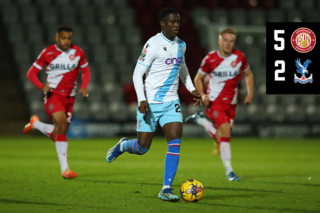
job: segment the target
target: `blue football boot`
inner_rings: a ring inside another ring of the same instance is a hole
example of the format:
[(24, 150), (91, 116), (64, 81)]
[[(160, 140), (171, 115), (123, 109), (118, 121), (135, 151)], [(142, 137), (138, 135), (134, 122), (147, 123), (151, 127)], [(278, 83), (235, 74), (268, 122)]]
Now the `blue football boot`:
[(176, 195), (171, 192), (174, 189), (170, 188), (166, 188), (166, 189), (161, 190), (158, 196), (158, 198), (164, 201), (176, 202), (179, 201), (180, 197), (179, 199), (179, 196)]
[(188, 116), (185, 120), (185, 123), (191, 123), (198, 124), (196, 123), (199, 118), (204, 118), (203, 112), (202, 111), (198, 111), (192, 115)]
[(128, 138), (124, 137), (120, 139), (119, 142), (110, 149), (107, 154), (106, 159), (107, 162), (110, 163), (113, 161), (119, 156), (123, 153), (120, 149), (120, 144), (123, 142), (128, 140)]
[(234, 172), (231, 172), (227, 175), (227, 179), (230, 181), (240, 181), (240, 178), (237, 176), (236, 176)]

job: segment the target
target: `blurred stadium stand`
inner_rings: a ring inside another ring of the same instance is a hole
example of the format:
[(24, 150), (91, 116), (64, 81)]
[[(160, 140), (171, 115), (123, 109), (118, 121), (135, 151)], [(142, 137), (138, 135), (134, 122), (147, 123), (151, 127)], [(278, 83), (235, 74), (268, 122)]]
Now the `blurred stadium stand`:
[[(41, 94), (26, 78), (27, 71), (42, 50), (47, 46), (55, 43), (54, 37), (56, 28), (60, 25), (70, 25), (73, 29), (73, 43), (81, 47), (84, 51), (89, 62), (92, 78), (89, 88), (90, 96), (88, 100), (77, 98), (74, 108), (74, 117), (95, 120), (122, 121), (128, 120), (135, 121), (136, 96), (132, 82), (132, 75), (136, 61), (140, 54), (144, 43), (152, 36), (160, 31), (158, 15), (162, 8), (170, 6), (178, 9), (181, 17), (181, 25), (179, 37), (187, 43), (186, 63), (193, 79), (203, 58), (211, 50), (210, 42), (218, 42), (207, 35), (207, 25), (216, 24), (220, 26), (233, 26), (237, 29), (246, 26), (264, 28), (267, 21), (275, 22), (288, 21), (300, 22), (305, 21), (320, 22), (320, 2), (315, 0), (9, 0), (0, 0), (1, 19), (6, 38), (6, 46), (1, 50), (8, 49), (13, 59), (12, 64), (16, 70), (26, 103), (24, 109), (28, 109), (30, 115), (36, 113), (43, 120), (48, 120), (43, 107)], [(236, 42), (236, 47), (245, 53), (255, 78), (255, 91), (253, 104), (249, 107), (244, 107), (239, 104), (237, 116), (237, 121), (261, 121), (265, 118), (273, 122), (292, 121), (320, 121), (320, 113), (314, 113), (315, 105), (320, 103), (318, 96), (273, 96), (265, 94), (265, 74), (266, 42), (265, 33), (245, 32), (240, 30)], [(204, 107), (192, 107), (192, 98), (181, 82), (179, 90), (184, 116)], [(46, 74), (43, 70), (39, 75), (41, 80), (45, 82)], [(246, 90), (240, 92), (242, 103)], [(2, 90), (8, 89), (2, 85)], [(2, 57), (2, 61), (7, 60)], [(25, 115), (20, 116), (25, 119)]]

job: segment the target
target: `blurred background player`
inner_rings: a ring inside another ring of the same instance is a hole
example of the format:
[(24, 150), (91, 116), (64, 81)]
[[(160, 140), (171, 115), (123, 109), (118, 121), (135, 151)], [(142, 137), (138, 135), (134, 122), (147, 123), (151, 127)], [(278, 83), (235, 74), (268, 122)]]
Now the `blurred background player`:
[[(151, 145), (155, 129), (158, 122), (163, 129), (167, 140), (168, 150), (166, 155), (163, 187), (158, 196), (159, 199), (166, 201), (171, 201), (175, 202), (179, 200), (178, 196), (172, 193), (171, 185), (177, 171), (179, 160), (183, 118), (182, 117), (180, 102), (177, 92), (179, 83), (179, 76), (191, 94), (195, 97), (196, 103), (201, 103), (200, 94), (196, 91), (191, 79), (185, 61), (186, 43), (177, 37), (180, 25), (180, 17), (177, 10), (173, 8), (165, 8), (160, 13), (159, 17), (161, 28), (161, 32), (149, 39), (145, 44), (141, 55), (139, 58), (133, 74), (133, 80), (138, 99), (139, 105), (137, 111), (137, 139), (128, 140), (127, 138), (123, 138), (113, 147), (109, 151), (106, 159), (109, 163), (113, 161), (120, 155), (126, 151), (132, 154), (143, 155), (148, 151)], [(146, 96), (144, 92), (143, 75), (146, 74), (145, 86)]]
[[(44, 104), (47, 114), (54, 124), (48, 124), (42, 123), (36, 115), (32, 116), (29, 123), (25, 127), (23, 131), (25, 134), (29, 132), (33, 129), (37, 129), (44, 134), (50, 137), (55, 143), (61, 168), (62, 176), (63, 178), (70, 179), (76, 177), (78, 174), (70, 170), (67, 161), (67, 153), (68, 143), (66, 137), (71, 120), (73, 107), (76, 93), (77, 78), (81, 68), (82, 74), (82, 83), (78, 93), (82, 95), (83, 98), (88, 96), (87, 88), (90, 78), (90, 70), (84, 52), (78, 46), (71, 44), (72, 38), (72, 28), (66, 26), (62, 26), (57, 29), (57, 32), (55, 38), (57, 43), (46, 48), (41, 52), (36, 62), (32, 65), (27, 74), (28, 79), (39, 89), (45, 94), (44, 100)], [(38, 79), (37, 75), (46, 64), (46, 71), (48, 75), (46, 84), (44, 84)]]
[[(221, 158), (226, 171), (227, 179), (230, 181), (237, 181), (241, 179), (233, 172), (231, 164), (231, 157), (230, 140), (231, 132), (234, 121), (237, 99), (237, 87), (240, 76), (244, 74), (247, 86), (247, 95), (244, 101), (245, 104), (250, 104), (252, 100), (253, 90), (253, 76), (246, 59), (242, 52), (233, 48), (235, 43), (236, 35), (236, 30), (232, 28), (227, 28), (219, 33), (219, 37), (218, 41), (220, 48), (207, 54), (207, 55), (203, 60), (200, 68), (194, 80), (197, 91), (201, 94), (202, 100), (206, 107), (206, 113), (212, 122), (208, 121), (200, 111), (186, 118), (185, 122), (189, 123), (191, 122), (203, 126), (207, 131), (219, 145), (220, 153)], [(203, 89), (203, 80), (208, 75), (209, 77), (209, 87), (206, 94)]]

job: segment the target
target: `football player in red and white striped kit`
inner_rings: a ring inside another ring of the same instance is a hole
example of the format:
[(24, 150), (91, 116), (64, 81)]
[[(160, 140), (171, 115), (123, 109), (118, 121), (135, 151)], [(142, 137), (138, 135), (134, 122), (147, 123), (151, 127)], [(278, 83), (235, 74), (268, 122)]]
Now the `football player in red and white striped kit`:
[[(25, 134), (29, 132), (33, 129), (37, 129), (44, 134), (50, 137), (55, 143), (61, 168), (62, 178), (69, 179), (76, 177), (78, 174), (70, 170), (67, 161), (67, 153), (68, 143), (66, 137), (71, 120), (73, 106), (74, 104), (76, 92), (77, 78), (81, 68), (82, 76), (82, 82), (78, 94), (81, 94), (83, 98), (88, 97), (87, 85), (88, 85), (90, 78), (90, 70), (84, 52), (78, 46), (71, 44), (72, 36), (72, 28), (65, 26), (58, 27), (55, 37), (57, 44), (49, 46), (43, 50), (29, 70), (27, 74), (28, 79), (40, 90), (45, 93), (44, 102), (44, 106), (49, 118), (53, 121), (53, 125), (42, 123), (36, 115), (32, 116), (29, 123), (25, 127), (23, 131)], [(46, 84), (44, 84), (38, 79), (37, 75), (46, 64), (46, 72), (48, 75)]]
[[(218, 42), (220, 46), (219, 50), (210, 52), (203, 60), (200, 68), (194, 80), (197, 91), (201, 94), (203, 103), (206, 105), (206, 112), (207, 116), (212, 122), (208, 121), (200, 111), (186, 118), (186, 122), (191, 122), (203, 126), (207, 131), (219, 145), (220, 155), (226, 171), (227, 179), (230, 181), (239, 181), (240, 179), (233, 171), (231, 164), (231, 159), (230, 138), (235, 115), (237, 100), (237, 87), (239, 78), (244, 75), (247, 87), (247, 95), (244, 101), (245, 104), (250, 104), (252, 100), (253, 90), (253, 76), (246, 58), (242, 52), (233, 48), (235, 43), (236, 35), (236, 30), (232, 28), (227, 28), (219, 33), (219, 38)], [(204, 81), (207, 75), (209, 78), (209, 84), (206, 94), (203, 90), (203, 79)]]

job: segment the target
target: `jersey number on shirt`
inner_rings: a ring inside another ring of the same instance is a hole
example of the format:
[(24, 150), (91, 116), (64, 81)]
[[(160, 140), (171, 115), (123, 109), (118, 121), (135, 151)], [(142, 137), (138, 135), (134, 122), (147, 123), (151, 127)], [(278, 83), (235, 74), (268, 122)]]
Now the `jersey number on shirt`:
[(181, 113), (181, 109), (179, 108), (181, 108), (179, 104), (175, 104), (176, 110), (177, 113)]

